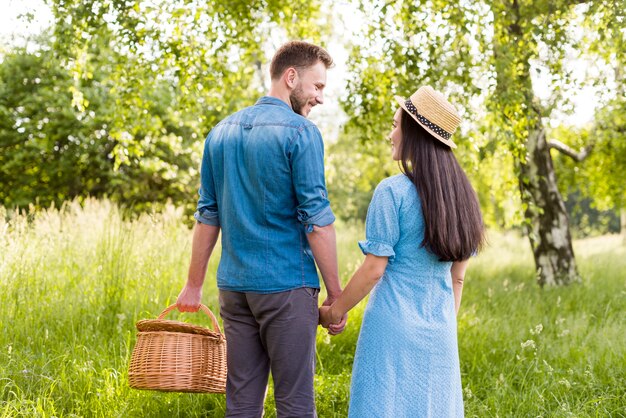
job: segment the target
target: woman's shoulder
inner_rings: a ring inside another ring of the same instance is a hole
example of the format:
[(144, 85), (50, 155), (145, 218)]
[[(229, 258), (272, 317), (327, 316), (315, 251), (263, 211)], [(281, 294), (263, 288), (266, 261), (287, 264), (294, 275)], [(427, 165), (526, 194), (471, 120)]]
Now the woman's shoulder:
[(420, 205), (418, 193), (412, 181), (405, 174), (399, 174), (387, 178), (381, 181), (378, 185), (374, 194), (374, 198), (378, 200), (389, 201), (393, 202), (393, 205), (399, 208), (403, 207), (408, 208), (413, 208)]
[(390, 191), (395, 194), (403, 194), (414, 186), (410, 179), (406, 175), (402, 174), (398, 174), (384, 179), (379, 183), (376, 189), (381, 191), (386, 190)]

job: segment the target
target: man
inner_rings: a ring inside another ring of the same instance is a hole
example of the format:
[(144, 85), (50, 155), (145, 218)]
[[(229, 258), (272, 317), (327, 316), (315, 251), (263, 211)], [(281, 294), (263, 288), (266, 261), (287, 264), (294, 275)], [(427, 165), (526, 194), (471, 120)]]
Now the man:
[[(294, 40), (282, 46), (271, 60), (271, 90), (255, 104), (228, 117), (215, 126), (206, 139), (201, 172), (201, 184), (188, 279), (176, 303), (180, 311), (197, 311), (201, 300), (201, 290), (209, 259), (221, 228), (222, 236), (222, 253), (217, 273), (221, 314), (227, 341), (228, 372), (226, 393), (228, 417), (261, 417), (269, 372), (273, 375), (278, 417), (316, 417), (313, 387), (315, 360), (315, 338), (319, 318), (318, 309), (319, 281), (315, 265), (319, 267), (328, 295), (324, 305), (332, 303), (341, 293), (337, 265), (334, 217), (328, 200), (324, 174), (322, 137), (316, 126), (306, 118), (313, 107), (323, 103), (323, 91), (326, 84), (326, 71), (332, 64), (332, 58), (323, 48)], [(346, 322), (345, 318), (335, 332), (341, 332)]]

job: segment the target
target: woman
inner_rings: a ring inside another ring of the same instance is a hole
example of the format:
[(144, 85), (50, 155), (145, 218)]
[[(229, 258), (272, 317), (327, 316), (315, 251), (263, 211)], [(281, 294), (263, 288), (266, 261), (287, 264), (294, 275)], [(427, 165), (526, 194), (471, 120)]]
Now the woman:
[(384, 179), (376, 189), (368, 210), (366, 225), (366, 240), (358, 243), (366, 258), (347, 285), (341, 296), (331, 306), (320, 308), (320, 322), (332, 331), (335, 324), (374, 288), (365, 311), (354, 360), (349, 411), (349, 417), (463, 417), (463, 405), (456, 328), (456, 314), (460, 306), (463, 281), (469, 258), (481, 248), (484, 238), (484, 229), (477, 196), (451, 150), (457, 147), (450, 138), (461, 121), (454, 108), (443, 96), (426, 85), (419, 89), (407, 100), (397, 97), (400, 107), (395, 114), (390, 136), (393, 159), (400, 162), (403, 174)]

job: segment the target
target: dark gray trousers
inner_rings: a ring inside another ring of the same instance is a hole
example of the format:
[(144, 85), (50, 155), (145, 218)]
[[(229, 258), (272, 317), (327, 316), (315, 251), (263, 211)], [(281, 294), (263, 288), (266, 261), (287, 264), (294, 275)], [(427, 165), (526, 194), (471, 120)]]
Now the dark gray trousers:
[(277, 418), (298, 417), (316, 417), (313, 381), (315, 370), (315, 343), (319, 317), (318, 308), (318, 289), (308, 288), (300, 288), (289, 291), (269, 294), (244, 293), (219, 290), (220, 311), (227, 341), (227, 362), (228, 368), (226, 394), (227, 411), (226, 417), (262, 418), (264, 401), (270, 369), (273, 376)]

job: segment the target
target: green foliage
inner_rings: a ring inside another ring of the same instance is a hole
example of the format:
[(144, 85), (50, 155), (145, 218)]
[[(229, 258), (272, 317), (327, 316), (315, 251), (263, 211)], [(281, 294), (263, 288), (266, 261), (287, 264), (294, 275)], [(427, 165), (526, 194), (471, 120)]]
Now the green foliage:
[(400, 172), (398, 165), (392, 160), (390, 143), (382, 135), (375, 141), (361, 142), (361, 139), (342, 131), (337, 141), (329, 146), (326, 154), (326, 178), (328, 183), (329, 195), (334, 214), (339, 218), (347, 221), (351, 220), (364, 221), (374, 190), (380, 181), (385, 178)]
[[(577, 151), (593, 143), (593, 148), (588, 157), (581, 162), (577, 162), (565, 155), (554, 153), (555, 171), (564, 194), (581, 201), (581, 205), (575, 206), (568, 204), (575, 228), (584, 235), (590, 233), (595, 229), (606, 232), (616, 230), (617, 212), (626, 206), (626, 185), (622, 173), (626, 172), (626, 144), (624, 140), (626, 133), (626, 99), (618, 96), (597, 112), (594, 125), (578, 128), (560, 126), (554, 129), (550, 135)], [(591, 210), (584, 210), (585, 201), (591, 201)], [(597, 217), (594, 223), (592, 217)], [(610, 213), (596, 212), (603, 211)]]
[[(552, 116), (554, 110), (572, 111), (565, 93), (592, 82), (607, 86), (611, 80), (603, 70), (593, 80), (579, 80), (572, 76), (573, 67), (568, 64), (572, 58), (586, 59), (601, 66), (623, 60), (625, 1), (580, 3), (567, 0), (552, 2), (505, 2), (497, 0), (456, 4), (440, 1), (425, 1), (399, 3), (359, 1), (360, 8), (368, 18), (362, 39), (355, 41), (349, 64), (350, 71), (360, 76), (350, 82), (344, 108), (351, 117), (348, 127), (350, 134), (371, 141), (384, 129), (396, 106), (392, 100), (394, 94), (408, 96), (419, 86), (428, 84), (445, 93), (459, 109), (464, 121), (454, 140), (460, 145), (456, 153), (466, 170), (470, 171), (489, 224), (508, 226), (521, 223), (522, 212), (533, 202), (525, 195), (519, 196), (521, 184), (529, 185), (530, 179), (520, 171), (520, 164), (525, 164), (528, 151), (526, 144), (531, 131), (542, 127), (542, 121)], [(541, 72), (550, 82), (550, 96), (541, 100), (534, 93), (533, 77)], [(600, 199), (607, 198), (608, 188), (596, 190)], [(610, 169), (616, 169), (615, 161), (610, 161)], [(623, 79), (616, 78), (617, 85), (623, 85)], [(611, 127), (607, 134), (616, 134)]]
[[(480, 93), (480, 86), (472, 84), (472, 71), (488, 71), (489, 67), (482, 67), (489, 52), (485, 50), (476, 51), (471, 48), (475, 39), (479, 46), (487, 43), (480, 41), (489, 36), (483, 29), (483, 23), (488, 17), (483, 6), (479, 4), (453, 5), (443, 1), (436, 1), (423, 4), (411, 2), (397, 3), (361, 2), (361, 9), (370, 17), (364, 35), (353, 48), (349, 62), (349, 71), (360, 76), (348, 82), (348, 95), (343, 107), (351, 118), (348, 127), (354, 126), (369, 141), (388, 129), (389, 123), (397, 106), (392, 97), (397, 94), (406, 98), (421, 85), (429, 84), (436, 88), (450, 93), (453, 102), (465, 105), (472, 96)], [(465, 116), (470, 106), (460, 106)]]
[(169, 105), (173, 110), (195, 116), (203, 135), (222, 117), (254, 102), (263, 88), (263, 75), (260, 70), (266, 60), (264, 47), (272, 32), (291, 37), (319, 39), (320, 30), (311, 23), (320, 11), (318, 2), (299, 2), (293, 5), (272, 1), (234, 1), (227, 4), (215, 1), (191, 1), (180, 3), (163, 0), (152, 1), (130, 0), (115, 2), (96, 0), (51, 0), (55, 17), (55, 49), (67, 52), (68, 61), (79, 77), (88, 77), (83, 64), (85, 47), (93, 41), (104, 36), (111, 41), (114, 49), (124, 58), (116, 62), (111, 75), (115, 96), (120, 105), (120, 112), (115, 121), (119, 130), (147, 122), (144, 111), (148, 103), (143, 90), (157, 80), (166, 80), (175, 89), (177, 102)]
[(324, 28), (315, 23), (321, 12), (318, 1), (287, 4), (275, 1), (235, 2), (230, 3), (194, 1), (183, 2), (129, 0), (119, 1), (49, 0), (55, 19), (51, 32), (29, 42), (29, 49), (15, 48), (6, 52), (0, 65), (0, 182), (0, 202), (6, 206), (23, 208), (32, 203), (44, 207), (77, 197), (107, 196), (139, 211), (162, 207), (169, 198), (178, 203), (192, 200), (196, 192), (203, 139), (219, 119), (254, 102), (264, 91), (266, 49), (275, 49), (287, 36), (320, 42)]
[(596, 125), (592, 135), (596, 145), (593, 153), (585, 164), (588, 192), (595, 197), (599, 208), (626, 208), (626, 185), (622, 173), (626, 172), (626, 96), (620, 95), (605, 106), (596, 114)]
[[(28, 43), (30, 48), (5, 51), (0, 66), (0, 200), (5, 206), (25, 208), (32, 203), (44, 207), (77, 197), (106, 196), (141, 211), (161, 207), (168, 198), (180, 204), (195, 195), (202, 139), (220, 118), (251, 103), (264, 91), (267, 53), (288, 37), (321, 42), (334, 29), (322, 21), (327, 3), (259, 1), (246, 2), (158, 1), (48, 0), (55, 17), (52, 31)], [(348, 92), (342, 104), (351, 118), (337, 143), (328, 147), (329, 188), (339, 217), (363, 219), (374, 186), (383, 178), (398, 171), (383, 143), (395, 107), (393, 95), (409, 96), (419, 85), (429, 84), (447, 93), (460, 110), (464, 121), (454, 140), (460, 145), (456, 154), (477, 189), (489, 226), (509, 226), (521, 223), (519, 184), (515, 163), (525, 159), (524, 141), (530, 126), (556, 109), (569, 109), (563, 92), (584, 86), (573, 78), (565, 56), (585, 57), (595, 63), (609, 63), (616, 68), (615, 77), (603, 70), (592, 81), (602, 86), (614, 81), (623, 90), (624, 0), (592, 2), (573, 7), (574, 2), (513, 2), (491, 1), (454, 4), (438, 0), (426, 2), (356, 2), (367, 18), (350, 54)], [(601, 108), (592, 137), (599, 143), (585, 173), (583, 196), (592, 197), (601, 208), (623, 205), (623, 183), (609, 172), (621, 172), (623, 151), (619, 140), (623, 127), (623, 106), (618, 99)], [(533, 71), (550, 74), (552, 96), (540, 102), (534, 98), (530, 81)], [(557, 174), (567, 176), (568, 165)]]
[(616, 209), (623, 208), (626, 204), (626, 185), (623, 180), (623, 174), (626, 170), (626, 144), (624, 140), (626, 136), (626, 97), (617, 97), (596, 113), (596, 122), (593, 126), (579, 129), (560, 127), (554, 130), (554, 137), (576, 150), (592, 142), (595, 147), (584, 161), (577, 163), (565, 156), (560, 155), (555, 160), (555, 166), (564, 186), (569, 192), (578, 191), (585, 197), (593, 199), (596, 206), (600, 209)]
[[(397, 106), (393, 96), (409, 97), (420, 85), (428, 84), (446, 93), (459, 110), (465, 122), (454, 136), (459, 147), (456, 154), (476, 188), (489, 225), (509, 226), (514, 222), (519, 199), (515, 194), (514, 177), (510, 175), (512, 162), (506, 147), (501, 147), (499, 141), (506, 130), (499, 127), (495, 114), (485, 114), (484, 105), (475, 105), (485, 101), (485, 95), (493, 91), (495, 74), (492, 62), (493, 51), (490, 45), (493, 35), (489, 27), (494, 21), (489, 9), (484, 3), (453, 5), (443, 2), (407, 2), (402, 4), (361, 2), (361, 9), (372, 18), (368, 23), (366, 36), (354, 45), (349, 63), (350, 71), (360, 76), (348, 83), (348, 95), (343, 107), (351, 117), (347, 127), (348, 136), (361, 138), (365, 142), (378, 142), (381, 134), (387, 134), (390, 121)], [(356, 159), (345, 159), (343, 170), (347, 172), (372, 170), (370, 166), (354, 165)]]
[[(0, 376), (0, 416), (34, 416), (223, 417), (225, 405), (223, 396), (136, 391), (129, 388), (126, 372), (136, 334), (135, 321), (153, 317), (174, 301), (184, 283), (190, 252), (191, 234), (181, 221), (183, 210), (169, 205), (161, 214), (145, 214), (131, 221), (125, 220), (119, 208), (110, 202), (91, 200), (69, 203), (62, 208), (12, 216), (10, 222), (0, 222)], [(576, 242), (584, 284), (560, 289), (541, 289), (528, 285), (534, 275), (531, 253), (518, 236), (492, 234), (490, 247), (470, 264), (458, 323), (462, 379), (466, 416), (624, 416), (626, 374), (622, 365), (625, 356), (623, 278), (626, 250), (616, 235)], [(334, 338), (319, 329), (317, 347), (316, 397), (319, 417), (346, 417), (351, 369), (364, 303), (360, 304), (350, 315), (346, 332)], [(363, 237), (362, 225), (338, 224), (338, 250), (342, 279), (345, 283), (363, 259), (355, 241)], [(219, 245), (210, 263), (203, 300), (216, 313), (218, 306), (215, 275), (219, 257)], [(210, 326), (210, 320), (203, 315), (170, 313), (170, 317)], [(276, 416), (271, 390), (266, 401), (266, 417)], [(0, 221), (7, 215), (0, 208)]]
[(583, 32), (577, 47), (585, 47), (585, 54), (590, 60), (590, 71), (594, 71), (598, 74), (592, 81), (597, 86), (607, 85), (611, 87), (601, 93), (602, 100), (597, 109), (593, 124), (579, 129), (562, 126), (557, 127), (550, 135), (577, 150), (589, 145), (594, 145), (590, 154), (583, 162), (577, 163), (562, 155), (555, 156), (555, 167), (560, 183), (568, 193), (580, 194), (581, 198), (592, 200), (594, 208), (601, 210), (611, 210), (616, 211), (626, 206), (626, 186), (620, 174), (626, 170), (626, 146), (623, 139), (626, 134), (626, 104), (624, 72), (625, 58), (623, 52), (626, 39), (626, 19), (624, 12), (626, 5), (624, 1), (610, 2), (601, 1), (588, 3), (582, 26)]
[(114, 130), (113, 125), (119, 109), (111, 97), (110, 62), (117, 57), (106, 44), (92, 44), (88, 52), (94, 71), (87, 80), (83, 80), (79, 91), (59, 56), (42, 41), (43, 47), (35, 52), (17, 49), (5, 55), (0, 70), (2, 96), (0, 103), (0, 178), (3, 185), (0, 195), (0, 199), (6, 206), (22, 208), (34, 203), (44, 207), (77, 197), (107, 195), (137, 209), (146, 209), (146, 205), (156, 201), (159, 207), (169, 198), (180, 202), (193, 194), (193, 178), (197, 174), (198, 158), (192, 159), (192, 154), (200, 152), (202, 144), (193, 129), (195, 121), (188, 116), (182, 116), (171, 107), (175, 94), (165, 81), (155, 82), (145, 94), (148, 99), (145, 114), (150, 120), (121, 133)]
[(576, 238), (601, 235), (611, 233), (620, 233), (620, 221), (618, 212), (607, 210), (605, 211), (597, 209), (594, 201), (589, 198), (583, 198), (579, 192), (569, 194), (565, 198), (565, 204), (568, 215), (573, 237)]
[[(59, 63), (48, 49), (31, 55), (22, 49), (5, 56), (0, 69), (0, 158), (0, 200), (7, 206), (25, 206), (38, 198), (43, 205), (75, 196), (84, 186), (82, 179), (92, 182), (91, 188), (95, 188), (106, 179), (100, 169), (101, 161), (94, 157), (103, 153), (106, 157), (106, 143), (90, 144), (88, 137), (91, 132), (96, 131), (98, 121), (89, 115), (79, 115), (71, 105), (71, 79), (60, 67)], [(84, 179), (84, 171), (90, 171), (89, 179)], [(83, 158), (77, 159), (76, 154), (82, 154)]]

